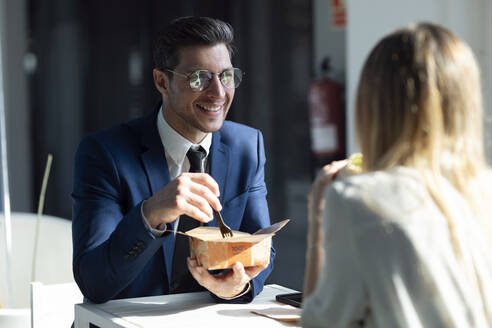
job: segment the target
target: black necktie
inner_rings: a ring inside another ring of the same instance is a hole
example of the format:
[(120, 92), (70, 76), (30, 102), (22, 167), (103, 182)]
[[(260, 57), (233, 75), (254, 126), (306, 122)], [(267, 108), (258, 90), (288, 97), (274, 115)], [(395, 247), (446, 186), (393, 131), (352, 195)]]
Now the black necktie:
[[(171, 281), (170, 292), (173, 293), (180, 293), (198, 291), (203, 289), (191, 275), (187, 267), (186, 259), (190, 254), (188, 237), (176, 233)], [(200, 146), (197, 150), (189, 149), (187, 156), (190, 163), (190, 168), (189, 172), (204, 172), (204, 160), (206, 153), (204, 149)], [(181, 215), (179, 221), (178, 230), (182, 232), (188, 231), (199, 226), (200, 222), (186, 215)]]

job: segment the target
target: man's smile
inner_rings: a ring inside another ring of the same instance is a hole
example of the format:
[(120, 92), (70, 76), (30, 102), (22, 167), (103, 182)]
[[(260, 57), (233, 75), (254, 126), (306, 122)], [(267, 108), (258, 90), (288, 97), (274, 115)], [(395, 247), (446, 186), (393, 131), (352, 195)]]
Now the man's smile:
[(223, 107), (223, 104), (217, 105), (216, 103), (215, 105), (211, 104), (197, 104), (197, 105), (199, 108), (208, 112), (216, 112), (220, 111)]

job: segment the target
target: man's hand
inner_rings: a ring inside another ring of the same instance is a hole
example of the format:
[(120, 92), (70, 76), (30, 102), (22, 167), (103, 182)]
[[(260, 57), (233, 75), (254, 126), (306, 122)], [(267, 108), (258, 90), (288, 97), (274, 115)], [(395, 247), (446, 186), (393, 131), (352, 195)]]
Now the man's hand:
[(161, 190), (145, 201), (143, 205), (143, 212), (145, 217), (152, 228), (156, 228), (160, 225), (169, 223), (177, 219), (180, 215), (185, 214), (201, 222), (210, 222), (213, 218), (212, 206), (219, 212), (222, 208), (218, 198), (220, 194), (218, 185), (214, 179), (207, 173), (183, 173), (168, 184)]
[(208, 270), (199, 265), (195, 259), (188, 257), (187, 260), (188, 267), (192, 275), (199, 284), (207, 289), (211, 292), (219, 297), (227, 299), (232, 298), (240, 294), (245, 288), (249, 281), (258, 275), (262, 271), (267, 268), (268, 265), (256, 266), (245, 268), (242, 263), (237, 262), (232, 266), (232, 270), (223, 274), (215, 275), (211, 275)]

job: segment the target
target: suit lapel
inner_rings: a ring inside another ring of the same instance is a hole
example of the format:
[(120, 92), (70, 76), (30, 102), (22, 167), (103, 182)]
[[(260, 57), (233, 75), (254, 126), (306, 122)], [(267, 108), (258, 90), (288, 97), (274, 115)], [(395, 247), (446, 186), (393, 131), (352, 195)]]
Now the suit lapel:
[(164, 150), (157, 128), (156, 118), (158, 111), (149, 116), (144, 125), (144, 130), (142, 136), (142, 145), (144, 150), (142, 153), (142, 162), (146, 171), (152, 195), (156, 193), (169, 183), (170, 179), (169, 171), (166, 160)]
[(225, 144), (221, 142), (220, 130), (213, 134), (210, 155), (210, 174), (215, 180), (219, 184), (220, 194), (219, 199), (222, 205), (224, 200), (224, 196), (226, 193), (227, 180), (229, 165), (229, 147)]
[[(144, 124), (141, 142), (144, 149), (141, 156), (143, 165), (146, 172), (148, 181), (152, 195), (156, 193), (166, 186), (170, 182), (170, 178), (168, 166), (166, 160), (164, 149), (158, 132), (156, 120), (160, 107), (160, 103), (148, 117)], [(172, 264), (172, 260), (174, 249), (174, 238), (166, 238), (163, 247), (164, 258), (168, 280), (171, 281)], [(171, 225), (174, 230), (174, 221)]]

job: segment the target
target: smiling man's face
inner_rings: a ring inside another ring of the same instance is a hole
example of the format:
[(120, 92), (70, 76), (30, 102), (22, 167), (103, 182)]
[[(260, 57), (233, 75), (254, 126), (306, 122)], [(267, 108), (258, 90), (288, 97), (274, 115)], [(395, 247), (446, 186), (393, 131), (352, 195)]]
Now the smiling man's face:
[[(158, 72), (164, 83), (163, 88), (157, 87), (163, 96), (164, 108), (164, 116), (169, 125), (186, 138), (194, 143), (198, 143), (205, 137), (206, 133), (214, 132), (221, 128), (233, 99), (234, 95), (234, 89), (225, 88), (221, 83), (217, 74), (232, 67), (228, 50), (222, 42), (213, 46), (203, 45), (183, 47), (179, 52), (179, 64), (172, 70), (179, 73), (188, 75), (197, 70), (207, 70), (214, 73), (209, 85), (206, 89), (196, 92), (191, 89), (187, 78), (174, 73), (171, 79), (162, 72)], [(154, 71), (154, 80), (157, 75)]]

